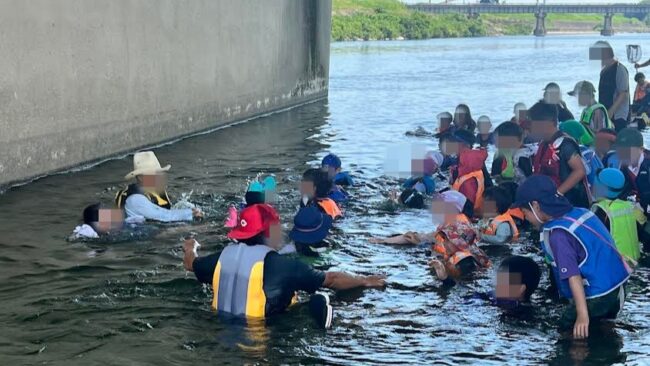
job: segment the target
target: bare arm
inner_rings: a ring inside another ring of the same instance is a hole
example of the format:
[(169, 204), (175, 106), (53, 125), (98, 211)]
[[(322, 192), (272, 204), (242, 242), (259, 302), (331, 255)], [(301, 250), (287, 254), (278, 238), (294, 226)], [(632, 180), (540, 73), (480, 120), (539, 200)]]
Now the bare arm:
[(357, 276), (342, 272), (325, 272), (325, 279), (322, 286), (324, 287), (336, 290), (344, 290), (362, 287), (385, 287), (385, 276)]
[(608, 110), (608, 115), (612, 120), (616, 112), (623, 104), (623, 103), (627, 103), (628, 98), (629, 94), (629, 91), (625, 91), (620, 93), (616, 99), (613, 104)]
[(582, 159), (579, 155), (575, 154), (569, 161), (568, 164), (571, 169), (571, 174), (567, 178), (558, 188), (558, 192), (563, 195), (583, 180), (586, 174)]
[(645, 67), (649, 65), (650, 65), (650, 58), (649, 60), (641, 64), (635, 63), (634, 67), (638, 69), (641, 68)]
[(587, 304), (583, 284), (583, 278), (579, 275), (569, 277), (569, 285), (572, 293), (576, 308), (577, 317), (574, 326), (574, 338), (579, 339), (587, 338), (589, 334), (589, 317)]
[(423, 237), (426, 237), (426, 235), (422, 235), (418, 233), (412, 232), (407, 232), (407, 233), (400, 235), (384, 238), (372, 238), (369, 240), (371, 243), (378, 244), (403, 245), (416, 245), (420, 243)]
[(193, 263), (197, 256), (197, 250), (199, 246), (200, 246), (196, 240), (192, 239), (189, 239), (184, 241), (183, 248), (184, 252), (183, 263), (185, 269), (190, 272), (193, 272)]

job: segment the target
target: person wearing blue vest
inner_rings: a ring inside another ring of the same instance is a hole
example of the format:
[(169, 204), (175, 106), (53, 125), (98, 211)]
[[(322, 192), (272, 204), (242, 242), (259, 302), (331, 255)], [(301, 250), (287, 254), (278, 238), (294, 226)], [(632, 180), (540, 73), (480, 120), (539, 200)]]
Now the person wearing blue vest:
[(330, 153), (323, 158), (321, 164), (322, 168), (328, 172), (332, 180), (333, 178), (334, 184), (340, 186), (350, 186), (354, 185), (354, 181), (348, 172), (342, 170), (342, 164), (341, 160), (337, 155)]
[(560, 329), (567, 330), (573, 328), (573, 337), (579, 339), (588, 337), (590, 322), (602, 319), (613, 319), (618, 315), (624, 301), (624, 286), (629, 278), (631, 271), (616, 248), (614, 240), (602, 222), (589, 210), (572, 206), (566, 198), (557, 192), (557, 187), (550, 177), (539, 175), (527, 179), (517, 190), (515, 206), (521, 208), (527, 220), (541, 232), (541, 245), (547, 260), (550, 264), (552, 274), (556, 281), (560, 296), (570, 300), (574, 306), (567, 307), (560, 319)]
[[(213, 295), (212, 310), (250, 319), (263, 319), (283, 312), (296, 301), (295, 292), (302, 291), (313, 293), (322, 288), (341, 290), (363, 287), (383, 287), (385, 283), (385, 276), (356, 276), (341, 272), (326, 272), (314, 269), (299, 259), (277, 253), (282, 243), (282, 231), (279, 216), (273, 208), (266, 204), (255, 204), (242, 210), (237, 226), (229, 232), (228, 238), (238, 241), (225, 247), (220, 253), (199, 257), (197, 251), (200, 244), (192, 238), (185, 241), (183, 262), (185, 269), (194, 273), (198, 281), (212, 286)], [(322, 327), (330, 328), (332, 319), (332, 308), (326, 294), (316, 294), (311, 297), (309, 305), (312, 314)]]

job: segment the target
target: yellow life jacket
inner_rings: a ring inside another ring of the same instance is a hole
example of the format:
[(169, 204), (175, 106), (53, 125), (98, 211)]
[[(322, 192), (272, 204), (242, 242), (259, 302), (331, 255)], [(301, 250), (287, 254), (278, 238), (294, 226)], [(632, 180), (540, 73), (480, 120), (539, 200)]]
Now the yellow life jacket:
[(484, 232), (488, 235), (496, 235), (497, 229), (500, 224), (507, 222), (510, 226), (513, 234), (512, 241), (516, 241), (519, 237), (519, 232), (518, 228), (511, 215), (507, 212), (498, 216), (491, 220), (490, 225)]
[(453, 184), (452, 187), (453, 190), (460, 191), (461, 186), (470, 179), (476, 179), (477, 183), (477, 190), (476, 195), (474, 201), (474, 210), (477, 211), (482, 207), (483, 201), (483, 196), (485, 188), (484, 183), (484, 175), (482, 170), (477, 170), (459, 177)]
[(152, 192), (144, 191), (139, 185), (135, 184), (128, 185), (128, 187), (117, 192), (115, 199), (116, 206), (121, 209), (123, 209), (127, 198), (134, 194), (141, 194), (148, 198), (151, 202), (157, 205), (162, 208), (171, 209), (172, 206), (171, 201), (166, 191), (162, 195)]
[(252, 246), (241, 243), (230, 245), (224, 249), (220, 256), (213, 275), (213, 297), (212, 306), (213, 310), (226, 312), (238, 316), (243, 316), (251, 318), (264, 318), (266, 313), (266, 296), (263, 289), (264, 265), (264, 259), (272, 249), (265, 245), (256, 245)]

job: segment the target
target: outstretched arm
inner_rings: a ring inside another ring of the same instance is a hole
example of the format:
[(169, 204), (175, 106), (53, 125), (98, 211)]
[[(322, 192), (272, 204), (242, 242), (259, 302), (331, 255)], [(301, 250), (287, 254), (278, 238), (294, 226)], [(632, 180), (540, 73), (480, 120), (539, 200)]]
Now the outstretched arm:
[(362, 287), (385, 287), (385, 276), (357, 276), (342, 272), (325, 272), (325, 280), (323, 283), (323, 287), (324, 287), (336, 290), (344, 290)]
[(369, 239), (369, 242), (375, 244), (405, 245), (415, 245), (420, 244), (425, 236), (415, 232), (407, 232), (407, 233), (400, 235), (393, 236), (385, 238), (380, 238), (374, 237)]

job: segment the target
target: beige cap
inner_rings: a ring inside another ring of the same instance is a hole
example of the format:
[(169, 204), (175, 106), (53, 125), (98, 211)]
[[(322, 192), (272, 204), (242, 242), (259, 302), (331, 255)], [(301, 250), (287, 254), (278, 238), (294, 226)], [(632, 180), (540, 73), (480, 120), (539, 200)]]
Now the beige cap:
[(579, 82), (575, 85), (575, 86), (573, 91), (567, 92), (571, 96), (576, 96), (580, 94), (589, 94), (593, 95), (596, 91), (594, 86), (591, 82), (584, 80)]
[(169, 171), (172, 165), (167, 165), (162, 168), (155, 154), (151, 151), (145, 151), (134, 154), (133, 161), (133, 170), (125, 176), (125, 179), (128, 180), (133, 178), (139, 175), (155, 175), (160, 173)]

